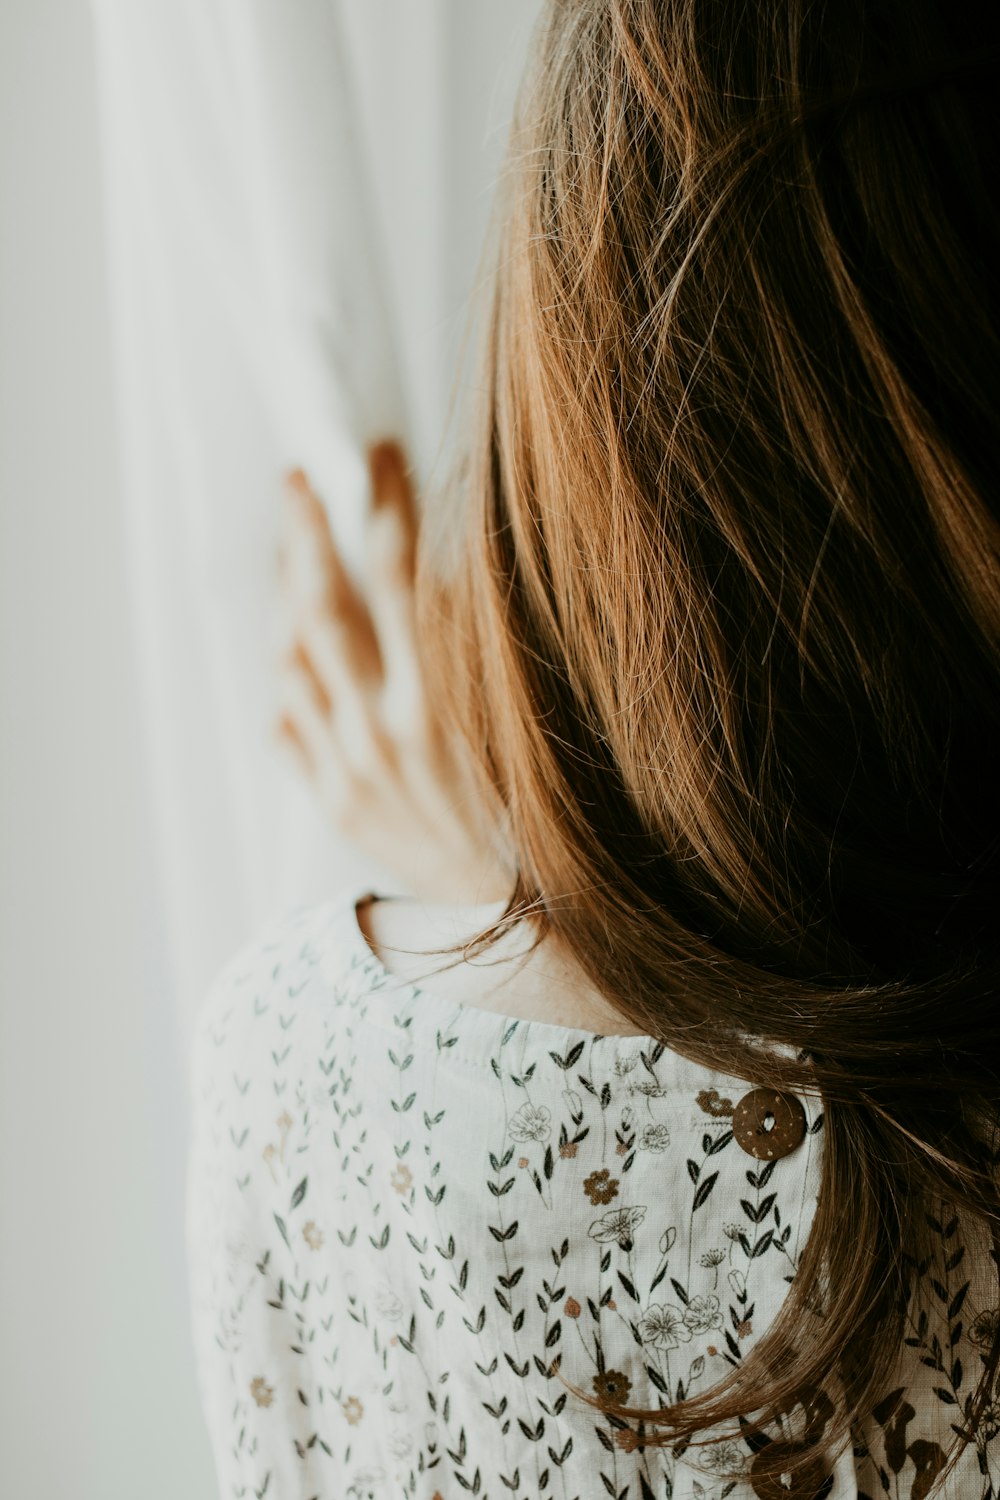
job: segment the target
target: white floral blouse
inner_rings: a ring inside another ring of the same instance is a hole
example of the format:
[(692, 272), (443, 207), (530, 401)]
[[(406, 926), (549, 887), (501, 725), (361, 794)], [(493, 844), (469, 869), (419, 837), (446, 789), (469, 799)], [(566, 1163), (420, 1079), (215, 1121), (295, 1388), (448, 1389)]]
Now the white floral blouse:
[[(824, 1140), (818, 1101), (803, 1098), (805, 1132), (795, 1150), (768, 1162), (749, 1154), (734, 1136), (733, 1113), (752, 1086), (693, 1064), (649, 1038), (604, 1036), (458, 1005), (389, 975), (357, 928), (355, 894), (284, 915), (223, 969), (204, 1005), (194, 1049), (194, 1111), (188, 1182), (187, 1229), (198, 1377), (222, 1496), (293, 1500), (455, 1500), (467, 1494), (486, 1500), (745, 1500), (787, 1493), (753, 1479), (754, 1450), (736, 1429), (721, 1446), (648, 1447), (645, 1427), (618, 1419), (608, 1403), (653, 1407), (705, 1390), (745, 1356), (776, 1316), (802, 1253), (814, 1214)], [(920, 1268), (931, 1291), (927, 1310), (913, 1314), (898, 1385), (833, 1466), (824, 1497), (984, 1500), (997, 1494), (1000, 1453), (995, 1412), (942, 1489), (933, 1487), (995, 1319), (988, 1277), (969, 1267), (955, 1222), (939, 1220), (940, 1264)]]

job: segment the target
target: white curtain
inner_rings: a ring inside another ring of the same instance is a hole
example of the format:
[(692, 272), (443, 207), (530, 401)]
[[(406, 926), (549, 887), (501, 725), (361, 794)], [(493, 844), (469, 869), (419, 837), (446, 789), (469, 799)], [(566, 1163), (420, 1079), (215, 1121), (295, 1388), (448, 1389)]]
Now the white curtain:
[(421, 482), (430, 479), (515, 85), (538, 0), (177, 0), (95, 0), (121, 451), (129, 535), (131, 584), (172, 977), (184, 1037), (205, 987), (224, 959), (278, 908), (323, 897), (342, 879), (380, 879), (335, 840), (273, 739), (273, 570), (284, 470), (304, 466), (325, 500), (349, 564), (360, 564), (366, 489), (363, 444), (391, 434), (407, 441)]

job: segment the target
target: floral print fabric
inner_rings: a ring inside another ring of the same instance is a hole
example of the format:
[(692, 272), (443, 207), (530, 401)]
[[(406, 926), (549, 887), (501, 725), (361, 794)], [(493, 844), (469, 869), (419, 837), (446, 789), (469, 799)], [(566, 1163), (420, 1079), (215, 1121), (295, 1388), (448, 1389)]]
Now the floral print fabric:
[[(808, 1125), (802, 1145), (778, 1161), (757, 1161), (733, 1139), (731, 1111), (752, 1085), (697, 1066), (649, 1038), (605, 1036), (460, 1006), (390, 976), (361, 936), (353, 896), (286, 914), (224, 968), (203, 1007), (193, 1055), (194, 1111), (188, 1182), (187, 1225), (196, 1365), (222, 1496), (297, 1500), (455, 1500), (464, 1494), (503, 1500), (752, 1500), (753, 1454), (737, 1428), (719, 1445), (677, 1452), (645, 1445), (645, 1429), (615, 1417), (611, 1402), (654, 1407), (707, 1389), (745, 1358), (780, 1310), (810, 1232), (820, 1177), (824, 1132), (819, 1101), (802, 1097)], [(956, 1225), (939, 1223), (943, 1263), (920, 1273), (940, 1288), (929, 1313), (913, 1311), (905, 1377), (834, 1467), (827, 1496), (926, 1499), (975, 1372), (993, 1303), (969, 1275)], [(944, 1493), (967, 1500), (993, 1497), (998, 1456), (992, 1429), (968, 1449)]]

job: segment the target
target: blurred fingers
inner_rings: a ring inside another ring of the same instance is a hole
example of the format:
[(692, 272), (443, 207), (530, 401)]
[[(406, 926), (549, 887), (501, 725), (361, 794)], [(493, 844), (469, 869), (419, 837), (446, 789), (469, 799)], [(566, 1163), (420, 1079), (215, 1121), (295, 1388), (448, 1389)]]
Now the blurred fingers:
[(290, 669), (306, 683), (316, 710), (322, 720), (327, 720), (330, 716), (333, 702), (330, 691), (333, 681), (328, 665), (317, 663), (315, 649), (311, 649), (301, 640), (296, 640), (291, 653)]
[(331, 714), (329, 697), (324, 698), (305, 651), (289, 655), (279, 681), (276, 732), (279, 742), (288, 746), (308, 778), (314, 785), (322, 802), (338, 821), (351, 800), (351, 789), (356, 780), (356, 773), (343, 743), (340, 714)]
[(414, 493), (403, 453), (396, 443), (383, 443), (372, 449), (369, 458), (372, 480), (373, 507), (369, 524), (369, 596), (371, 613), (378, 639), (390, 700), (404, 701), (419, 685), (419, 665), (417, 656), (414, 586), (418, 526)]
[(350, 589), (349, 581), (333, 540), (325, 510), (303, 471), (298, 468), (286, 477), (285, 490), (290, 510), (291, 529), (288, 541), (286, 558), (293, 586), (297, 586), (309, 602), (331, 608), (335, 607), (341, 595)]
[(314, 674), (305, 664), (304, 656), (297, 653), (289, 657), (279, 680), (277, 706), (278, 736), (290, 745), (310, 776), (315, 777), (331, 756), (332, 725), (329, 716), (330, 699), (317, 684)]
[(341, 713), (350, 701), (367, 692), (367, 682), (355, 673), (350, 647), (350, 628), (342, 619), (313, 611), (301, 613), (295, 621), (296, 649), (301, 655), (304, 666), (326, 694), (329, 701), (337, 703), (337, 712)]
[(371, 447), (368, 457), (372, 491), (372, 517), (376, 529), (385, 533), (381, 543), (383, 565), (394, 569), (400, 581), (412, 583), (415, 563), (418, 522), (414, 490), (405, 455), (399, 444), (393, 441), (385, 441)]
[(314, 772), (313, 761), (294, 721), (287, 713), (281, 713), (276, 726), (276, 736), (279, 741), (288, 747), (307, 776), (311, 776)]
[[(383, 728), (379, 722), (379, 700), (356, 675), (345, 660), (342, 639), (328, 619), (315, 613), (300, 620), (298, 638), (286, 664), (286, 673), (295, 683), (298, 703), (304, 688), (312, 710), (325, 727), (325, 754), (329, 760), (335, 756), (354, 776), (366, 775), (386, 763), (388, 748)], [(315, 741), (318, 737), (318, 726), (312, 716), (309, 721), (310, 737)]]
[(300, 469), (287, 476), (286, 486), (289, 508), (283, 580), (297, 620), (326, 617), (338, 633), (341, 652), (348, 670), (362, 679), (376, 679), (382, 671), (376, 631), (367, 607), (352, 582), (336, 548), (325, 509)]

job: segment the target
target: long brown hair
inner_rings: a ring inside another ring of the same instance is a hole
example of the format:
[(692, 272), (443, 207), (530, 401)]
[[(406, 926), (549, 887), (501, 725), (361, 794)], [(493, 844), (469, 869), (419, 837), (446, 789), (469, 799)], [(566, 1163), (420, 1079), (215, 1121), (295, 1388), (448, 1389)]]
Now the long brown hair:
[[(821, 1093), (826, 1105), (824, 1176), (813, 1231), (782, 1313), (748, 1359), (708, 1393), (640, 1416), (663, 1429), (645, 1442), (688, 1441), (715, 1424), (752, 1414), (756, 1430), (836, 1380), (843, 1393), (837, 1418), (795, 1452), (804, 1469), (884, 1395), (898, 1357), (909, 1274), (920, 1259), (926, 1195), (944, 1197), (996, 1246), (999, 1078), (998, 934), (1000, 855), (1000, 527), (997, 509), (1000, 219), (994, 181), (996, 20), (949, 0), (784, 0), (736, 6), (718, 0), (556, 0), (545, 9), (518, 107), (498, 216), (495, 274), (480, 393), (455, 494), (424, 538), (420, 589), (431, 670), (509, 837), (517, 867), (506, 922), (531, 918), (630, 1020), (689, 1057), (765, 1085)], [(994, 1338), (960, 1443), (972, 1435), (992, 1390), (1000, 1349)]]

